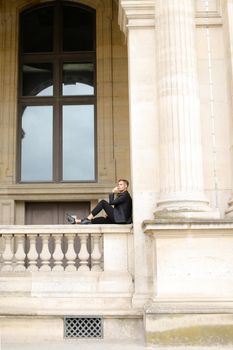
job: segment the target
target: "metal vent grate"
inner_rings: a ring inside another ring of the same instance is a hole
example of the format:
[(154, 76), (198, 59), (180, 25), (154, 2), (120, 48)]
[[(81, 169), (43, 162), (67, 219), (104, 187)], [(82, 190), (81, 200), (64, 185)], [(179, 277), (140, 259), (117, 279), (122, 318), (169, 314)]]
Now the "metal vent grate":
[(65, 338), (102, 338), (103, 336), (102, 318), (98, 317), (65, 317), (64, 320), (64, 334)]

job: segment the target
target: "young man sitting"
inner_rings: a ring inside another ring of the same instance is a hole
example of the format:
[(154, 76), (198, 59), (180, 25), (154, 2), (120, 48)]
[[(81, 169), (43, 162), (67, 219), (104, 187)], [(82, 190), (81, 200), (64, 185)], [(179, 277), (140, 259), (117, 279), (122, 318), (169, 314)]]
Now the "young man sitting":
[[(74, 219), (71, 215), (67, 214), (67, 221), (71, 224), (127, 224), (132, 223), (132, 200), (130, 195), (127, 189), (128, 189), (129, 184), (128, 180), (120, 179), (117, 186), (113, 188), (112, 193), (109, 194), (109, 203), (105, 200), (101, 200), (86, 218), (80, 219)], [(100, 210), (104, 210), (107, 216), (95, 217), (95, 216), (102, 211)]]

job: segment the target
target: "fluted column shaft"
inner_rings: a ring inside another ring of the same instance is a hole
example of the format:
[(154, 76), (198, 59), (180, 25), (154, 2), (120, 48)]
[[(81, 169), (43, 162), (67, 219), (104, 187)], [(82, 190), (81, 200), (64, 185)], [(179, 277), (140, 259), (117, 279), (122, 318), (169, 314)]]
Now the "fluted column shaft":
[[(224, 4), (225, 10), (225, 15), (227, 20), (226, 23), (226, 31), (228, 31), (227, 35), (229, 42), (228, 42), (230, 50), (231, 56), (230, 54), (229, 65), (229, 76), (228, 78), (230, 82), (231, 94), (231, 107), (233, 104), (233, 53), (232, 55), (233, 49), (233, 25), (232, 21), (233, 15), (233, 4), (231, 0), (227, 0)], [(233, 216), (233, 172), (231, 169), (231, 190), (232, 192), (229, 199), (228, 206), (226, 210), (226, 214), (227, 216), (232, 218)], [(233, 169), (233, 131), (231, 128), (231, 138), (230, 151), (231, 161), (230, 168)], [(232, 109), (231, 112), (232, 114)]]
[(203, 179), (202, 160), (200, 114), (200, 105), (198, 87), (195, 41), (194, 0), (157, 0), (156, 5), (156, 37), (157, 87), (159, 115), (160, 159), (161, 180), (160, 184), (161, 192), (155, 214), (161, 215), (166, 212), (165, 215), (186, 216), (200, 216), (200, 212), (209, 212), (208, 202), (203, 195)]

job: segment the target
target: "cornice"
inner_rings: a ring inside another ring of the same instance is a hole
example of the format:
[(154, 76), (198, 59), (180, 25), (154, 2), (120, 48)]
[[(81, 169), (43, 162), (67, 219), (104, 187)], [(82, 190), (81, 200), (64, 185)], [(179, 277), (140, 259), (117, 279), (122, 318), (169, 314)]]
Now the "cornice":
[(128, 29), (129, 27), (133, 28), (140, 27), (154, 27), (155, 19), (155, 0), (119, 0), (119, 4), (118, 21), (121, 29), (127, 36)]
[[(128, 28), (135, 28), (139, 27), (143, 28), (150, 27), (155, 27), (155, 22), (156, 0), (119, 0), (118, 5), (119, 10), (118, 13), (118, 22), (122, 31), (124, 32), (127, 37)], [(211, 26), (222, 25), (222, 21), (221, 4), (220, 0), (216, 0), (212, 5), (213, 5), (209, 11), (205, 11), (204, 6), (198, 6), (199, 3), (196, 1), (196, 26), (204, 26), (208, 25)]]

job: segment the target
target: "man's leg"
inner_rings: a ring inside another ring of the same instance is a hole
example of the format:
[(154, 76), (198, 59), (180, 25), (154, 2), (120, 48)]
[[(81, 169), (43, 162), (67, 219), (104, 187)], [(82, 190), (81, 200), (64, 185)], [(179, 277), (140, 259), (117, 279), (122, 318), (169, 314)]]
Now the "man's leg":
[[(113, 223), (115, 222), (113, 212), (113, 207), (105, 200), (101, 200), (91, 212), (92, 216), (94, 217), (102, 210), (104, 210), (111, 222)], [(92, 220), (94, 219), (92, 218), (91, 218)]]
[[(69, 223), (86, 224), (96, 223), (99, 224), (106, 224), (115, 223), (113, 211), (113, 207), (106, 201), (105, 200), (101, 200), (86, 218), (82, 219), (77, 219), (73, 222), (70, 222), (70, 220), (68, 220)], [(107, 215), (106, 219), (105, 217), (94, 218), (97, 214), (101, 212), (103, 209)]]
[(91, 221), (92, 224), (109, 224), (114, 223), (108, 218), (110, 217), (95, 217), (97, 218), (93, 218)]

